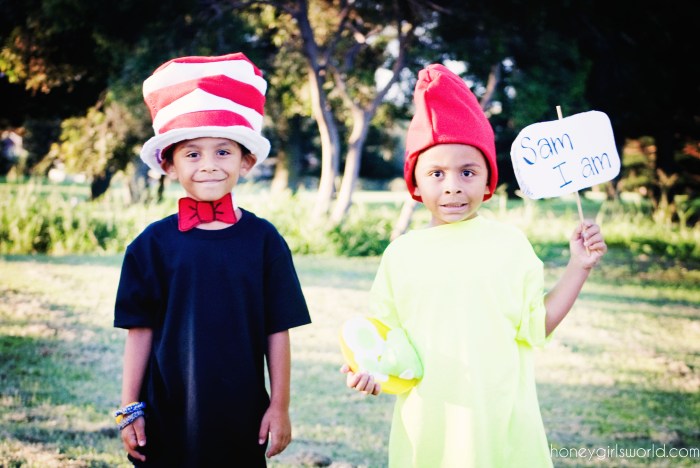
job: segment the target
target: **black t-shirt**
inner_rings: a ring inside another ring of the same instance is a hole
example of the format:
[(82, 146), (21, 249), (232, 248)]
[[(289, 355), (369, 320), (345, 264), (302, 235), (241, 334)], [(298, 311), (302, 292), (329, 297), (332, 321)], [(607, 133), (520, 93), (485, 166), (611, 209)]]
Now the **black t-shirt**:
[(114, 326), (122, 328), (147, 327), (153, 330), (152, 347), (140, 397), (146, 404), (147, 458), (148, 466), (236, 466), (236, 461), (255, 460), (264, 467), (264, 448), (258, 445), (258, 433), (262, 416), (270, 403), (265, 386), (264, 362), (268, 335), (311, 322), (309, 314), (288, 246), (272, 224), (243, 209), (243, 217), (233, 226), (220, 230), (193, 229), (182, 233), (177, 229), (177, 215), (172, 215), (147, 227), (126, 249), (116, 301)]

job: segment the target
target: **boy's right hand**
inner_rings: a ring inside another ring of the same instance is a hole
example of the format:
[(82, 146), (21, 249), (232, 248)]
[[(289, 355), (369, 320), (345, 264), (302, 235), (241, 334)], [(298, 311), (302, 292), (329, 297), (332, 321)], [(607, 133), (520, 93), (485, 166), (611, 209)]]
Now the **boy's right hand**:
[(121, 436), (124, 446), (131, 457), (142, 462), (146, 460), (145, 455), (138, 451), (138, 447), (144, 447), (146, 444), (145, 425), (145, 421), (144, 417), (139, 417), (131, 424), (121, 430)]
[(381, 392), (381, 387), (380, 383), (376, 382), (373, 376), (366, 372), (355, 373), (351, 371), (348, 365), (344, 364), (340, 369), (341, 372), (347, 374), (346, 381), (347, 386), (367, 395), (379, 395)]

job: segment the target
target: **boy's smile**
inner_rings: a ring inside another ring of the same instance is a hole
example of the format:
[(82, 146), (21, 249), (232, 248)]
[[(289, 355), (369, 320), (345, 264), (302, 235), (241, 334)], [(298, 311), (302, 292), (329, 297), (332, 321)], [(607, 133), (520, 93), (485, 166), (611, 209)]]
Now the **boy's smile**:
[(240, 145), (234, 141), (224, 138), (203, 137), (184, 141), (176, 145), (173, 152), (173, 163), (166, 166), (166, 171), (171, 178), (179, 181), (189, 197), (199, 201), (215, 201), (232, 191), (240, 176), (246, 176), (255, 163), (255, 157), (249, 154), (243, 155)]
[(475, 217), (485, 195), (489, 193), (488, 184), (489, 173), (485, 158), (479, 150), (471, 146), (460, 144), (440, 144), (432, 147), (421, 153), (416, 162), (415, 171), (416, 188), (414, 194), (421, 197), (427, 209), (431, 212), (432, 216), (430, 225), (434, 226), (462, 221)]

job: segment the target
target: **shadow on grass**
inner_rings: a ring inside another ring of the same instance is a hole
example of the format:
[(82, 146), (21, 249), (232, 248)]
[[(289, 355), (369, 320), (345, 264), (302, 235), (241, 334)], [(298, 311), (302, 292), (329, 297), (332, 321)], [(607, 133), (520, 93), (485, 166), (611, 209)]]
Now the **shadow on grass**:
[[(673, 461), (675, 466), (696, 466), (700, 461), (700, 429), (697, 423), (700, 417), (700, 395), (696, 392), (646, 390), (634, 386), (564, 385), (538, 384), (538, 390), (543, 417), (551, 448), (555, 450), (555, 466), (628, 466), (649, 465), (668, 466), (660, 458), (661, 450), (654, 457), (649, 450), (653, 448), (665, 448), (667, 457), (674, 448), (676, 453), (687, 453), (695, 457), (678, 457)], [(580, 448), (593, 449), (605, 457), (593, 457), (590, 465), (582, 460), (556, 458), (559, 449), (576, 449)], [(629, 456), (632, 452), (643, 456)]]
[(64, 340), (54, 337), (33, 337), (0, 335), (0, 435), (0, 466), (55, 466), (100, 467), (117, 466), (120, 462), (120, 445), (117, 431), (109, 414), (118, 393), (117, 379), (104, 365), (115, 353), (108, 345)]
[(119, 440), (119, 430), (115, 427), (104, 427), (93, 430), (61, 429), (52, 429), (35, 427), (30, 423), (33, 421), (27, 421), (23, 424), (19, 425), (13, 432), (13, 438), (18, 441), (26, 443), (37, 444), (45, 444), (49, 443), (53, 444), (86, 447), (95, 447), (107, 441)]
[(318, 286), (332, 288), (346, 288), (364, 291), (370, 290), (379, 262), (379, 257), (344, 257), (298, 256), (293, 258), (302, 286)]
[(7, 262), (31, 262), (44, 264), (61, 265), (80, 265), (103, 266), (113, 266), (120, 267), (122, 263), (123, 255), (72, 255), (60, 256), (38, 255), (1, 255), (0, 259)]
[[(691, 319), (700, 317), (700, 307), (697, 302), (691, 300), (679, 299), (673, 299), (666, 297), (645, 298), (631, 293), (627, 294), (619, 292), (614, 293), (588, 292), (583, 291), (579, 296), (579, 300), (586, 300), (590, 302), (598, 302), (605, 305), (605, 309), (613, 309), (617, 313), (639, 313), (651, 317), (662, 317)], [(648, 306), (649, 310), (636, 309), (634, 310), (624, 310), (634, 304), (638, 304), (641, 307)], [(674, 307), (681, 308), (690, 308), (687, 312), (677, 312), (672, 311)], [(615, 305), (625, 305), (625, 308), (615, 308)]]
[(107, 345), (96, 344), (83, 344), (79, 349), (72, 343), (55, 338), (43, 338), (0, 335), (0, 379), (2, 383), (0, 393), (5, 399), (0, 407), (5, 408), (5, 402), (9, 400), (14, 405), (32, 407), (47, 403), (53, 405), (74, 404), (77, 400), (83, 405), (103, 405), (107, 399), (113, 400), (114, 396), (89, 391), (85, 388), (88, 383), (92, 390), (98, 390), (100, 381), (105, 382), (112, 377), (102, 374), (97, 361), (102, 359), (110, 350)]
[[(672, 460), (674, 466), (696, 466), (700, 460), (700, 429), (697, 423), (700, 413), (700, 395), (696, 392), (652, 390), (630, 385), (608, 386), (590, 384), (562, 385), (539, 382), (538, 390), (545, 426), (551, 448), (618, 449), (617, 456), (609, 450), (607, 459), (594, 458), (589, 460), (554, 458), (555, 466), (668, 466), (669, 460), (661, 460), (657, 457), (621, 459), (621, 451), (665, 447), (668, 456), (671, 449), (682, 449), (699, 457)], [(295, 435), (295, 441), (273, 466), (294, 466), (300, 454), (316, 454), (339, 464), (379, 467), (386, 466), (388, 438), (394, 401), (392, 396), (367, 397), (347, 389), (337, 365), (310, 360), (297, 360), (293, 368), (292, 413)]]
[(15, 467), (32, 466), (60, 467), (65, 466), (75, 467), (106, 468), (121, 466), (131, 466), (125, 455), (119, 453), (119, 440), (116, 428), (105, 428), (93, 430), (59, 429), (38, 428), (29, 423), (12, 426), (12, 437), (6, 438), (3, 442), (5, 448), (0, 451), (0, 466)]
[(386, 466), (389, 434), (394, 401), (394, 397), (390, 395), (366, 396), (345, 387), (345, 376), (338, 371), (343, 358), (338, 349), (338, 362), (325, 362), (313, 359), (298, 359), (293, 362), (291, 415), (294, 428), (294, 442), (272, 466), (299, 466), (299, 459), (310, 458), (309, 453), (342, 465), (380, 467)]

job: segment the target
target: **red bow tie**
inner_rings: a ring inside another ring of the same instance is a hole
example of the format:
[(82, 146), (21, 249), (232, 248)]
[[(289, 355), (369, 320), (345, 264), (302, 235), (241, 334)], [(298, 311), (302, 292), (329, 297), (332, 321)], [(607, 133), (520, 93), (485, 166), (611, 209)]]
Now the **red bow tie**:
[(237, 218), (233, 206), (231, 193), (215, 201), (198, 201), (188, 197), (180, 199), (178, 205), (179, 210), (178, 215), (178, 227), (180, 231), (185, 232), (203, 223), (209, 223), (215, 221), (221, 221), (225, 223), (233, 224), (237, 222)]

